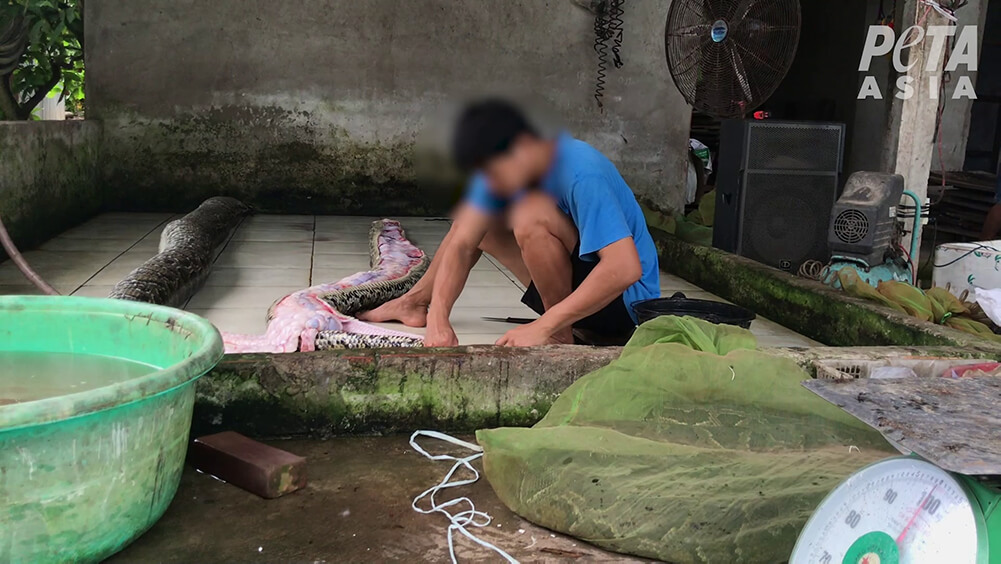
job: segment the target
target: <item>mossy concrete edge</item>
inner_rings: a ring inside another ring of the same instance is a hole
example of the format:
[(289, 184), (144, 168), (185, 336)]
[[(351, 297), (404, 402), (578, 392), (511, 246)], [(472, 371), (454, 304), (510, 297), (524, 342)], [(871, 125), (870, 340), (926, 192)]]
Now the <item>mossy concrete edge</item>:
[(532, 349), (513, 349), (488, 346), (444, 349), (328, 351), (275, 355), (261, 354), (228, 356), (209, 374), (199, 381), (194, 423), (195, 433), (235, 430), (256, 436), (315, 436), (404, 432), (426, 427), (469, 431), (486, 427), (531, 424), (546, 413), (555, 398), (576, 379), (607, 364), (619, 355), (619, 348), (543, 347)]
[(957, 330), (923, 321), (864, 300), (854, 298), (817, 282), (801, 278), (742, 257), (709, 247), (694, 245), (654, 228), (652, 232), (659, 253), (661, 268), (773, 321), (827, 345), (848, 347), (869, 346), (951, 346), (969, 348), (988, 353), (1001, 353), (1001, 345)]
[[(460, 434), (500, 426), (529, 426), (541, 419), (561, 392), (577, 379), (612, 362), (622, 349), (561, 346), (515, 349), (487, 346), (441, 349), (397, 349), (227, 356), (213, 371), (198, 381), (193, 436), (231, 429), (255, 437), (319, 436), (406, 433), (424, 428)], [(946, 347), (884, 347), (876, 348), (824, 348), (768, 349), (772, 353), (792, 358), (812, 374), (814, 361), (828, 359), (864, 360), (888, 358), (984, 358), (1001, 360), (1001, 353), (990, 355), (966, 348)]]

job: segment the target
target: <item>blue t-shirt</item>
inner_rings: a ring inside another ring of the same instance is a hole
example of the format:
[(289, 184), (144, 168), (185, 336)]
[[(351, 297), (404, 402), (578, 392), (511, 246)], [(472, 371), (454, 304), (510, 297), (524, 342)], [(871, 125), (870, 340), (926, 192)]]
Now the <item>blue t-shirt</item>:
[[(644, 217), (633, 193), (610, 160), (586, 143), (565, 134), (558, 138), (554, 163), (541, 182), (541, 189), (553, 197), (562, 211), (570, 216), (579, 233), (581, 260), (598, 261), (597, 252), (606, 246), (631, 236), (636, 246), (643, 270), (642, 277), (625, 291), (623, 297), (629, 314), (637, 320), (631, 306), (634, 302), (660, 297), (658, 256)], [(466, 201), (479, 210), (491, 214), (502, 211), (509, 202), (490, 192), (485, 175), (476, 173), (467, 188)]]

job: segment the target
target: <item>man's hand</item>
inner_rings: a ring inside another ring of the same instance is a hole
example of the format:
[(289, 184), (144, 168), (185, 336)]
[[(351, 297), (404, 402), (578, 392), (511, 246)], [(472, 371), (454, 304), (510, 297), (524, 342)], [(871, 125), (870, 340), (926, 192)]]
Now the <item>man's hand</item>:
[(562, 341), (554, 338), (553, 332), (538, 320), (535, 321), (509, 331), (494, 344), (500, 346), (514, 346), (518, 347), (527, 346), (533, 346), (551, 344), (556, 344)]
[(454, 331), (450, 324), (446, 323), (442, 324), (429, 322), (423, 344), (427, 347), (451, 347), (458, 346), (458, 340)]
[(435, 273), (427, 319), (427, 329), (424, 342), (428, 347), (457, 346), (458, 341), (449, 321), (449, 315), (468, 278), (469, 273), (482, 252), (478, 248), (489, 228), (491, 220), (490, 216), (470, 205), (466, 204), (457, 213), (448, 237), (449, 243), (442, 246), (436, 254), (435, 261), (440, 261)]

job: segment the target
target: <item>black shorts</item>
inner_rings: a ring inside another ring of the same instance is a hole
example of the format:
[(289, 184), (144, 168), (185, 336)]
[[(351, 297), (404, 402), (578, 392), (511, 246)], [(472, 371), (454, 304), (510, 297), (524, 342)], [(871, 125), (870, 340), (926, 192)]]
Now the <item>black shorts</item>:
[[(610, 337), (629, 337), (637, 326), (629, 314), (623, 296), (620, 295), (598, 312), (578, 321), (572, 326), (576, 329), (582, 329), (601, 336)], [(579, 249), (575, 249), (571, 256), (572, 272), (572, 289), (576, 290), (597, 264), (597, 261), (591, 262), (582, 260), (579, 256)], [(540, 315), (546, 312), (539, 292), (532, 282), (520, 301)]]

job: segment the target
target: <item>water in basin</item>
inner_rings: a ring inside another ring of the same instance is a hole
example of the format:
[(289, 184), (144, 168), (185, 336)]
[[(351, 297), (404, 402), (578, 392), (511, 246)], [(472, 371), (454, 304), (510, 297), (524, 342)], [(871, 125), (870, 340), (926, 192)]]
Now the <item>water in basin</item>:
[(157, 371), (158, 367), (130, 360), (106, 356), (42, 352), (0, 351), (0, 405), (5, 405), (32, 401), (86, 391), (133, 379)]

